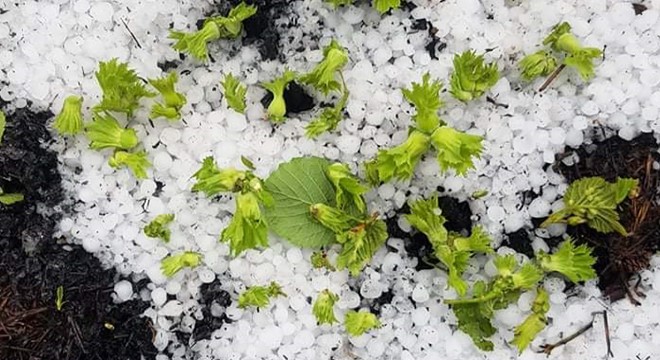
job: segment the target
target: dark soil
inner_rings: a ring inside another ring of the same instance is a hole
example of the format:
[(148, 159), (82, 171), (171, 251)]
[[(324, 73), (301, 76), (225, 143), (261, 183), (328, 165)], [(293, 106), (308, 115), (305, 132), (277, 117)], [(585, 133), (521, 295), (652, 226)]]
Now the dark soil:
[(214, 331), (222, 327), (223, 324), (229, 324), (234, 322), (223, 313), (220, 317), (213, 316), (211, 310), (214, 304), (225, 309), (231, 305), (231, 295), (226, 291), (221, 288), (221, 282), (217, 279), (209, 284), (203, 284), (200, 289), (201, 297), (199, 302), (202, 309), (203, 319), (196, 322), (192, 336), (194, 341), (209, 339)]
[[(122, 360), (129, 359), (154, 359), (157, 352), (152, 343), (152, 331), (148, 321), (140, 316), (149, 305), (140, 301), (132, 301), (117, 305), (113, 304), (111, 294), (117, 275), (112, 270), (103, 270), (98, 260), (78, 246), (61, 246), (52, 237), (58, 216), (56, 212), (63, 197), (55, 154), (42, 148), (40, 144), (50, 142), (50, 135), (45, 125), (52, 117), (51, 113), (34, 113), (27, 110), (20, 110), (7, 116), (7, 128), (0, 149), (0, 186), (8, 192), (19, 192), (25, 194), (25, 201), (11, 206), (0, 206), (0, 359), (41, 359), (45, 360), (74, 359)], [(56, 288), (63, 287), (63, 305), (60, 312), (56, 308)], [(55, 214), (44, 216), (37, 213), (37, 204), (45, 208), (54, 210)], [(24, 250), (27, 244), (33, 249), (29, 255)]]
[[(398, 217), (409, 213), (409, 207), (406, 205), (398, 211), (396, 215), (385, 220), (387, 225), (388, 233), (390, 236), (404, 239), (405, 243), (405, 249), (408, 255), (418, 259), (416, 270), (421, 270), (435, 268), (430, 263), (437, 262), (433, 254), (433, 249), (427, 237), (422, 233), (414, 231), (412, 234), (407, 233), (400, 229), (397, 222)], [(456, 199), (448, 196), (443, 196), (438, 198), (438, 206), (442, 210), (442, 214), (446, 220), (445, 226), (447, 230), (457, 232), (470, 232), (472, 225), (472, 213), (467, 202), (460, 202)]]
[[(299, 113), (313, 109), (315, 105), (314, 98), (307, 94), (304, 88), (295, 82), (290, 82), (283, 94), (287, 109), (286, 116)], [(261, 100), (261, 102), (264, 107), (268, 107), (273, 99), (273, 95), (268, 91)]]
[(516, 231), (505, 235), (504, 245), (505, 245), (513, 249), (517, 252), (525, 255), (530, 259), (534, 258), (534, 251), (531, 245), (532, 242), (530, 236), (529, 232), (524, 227)]
[(620, 221), (631, 235), (625, 237), (615, 233), (602, 234), (584, 225), (569, 228), (569, 233), (580, 242), (586, 243), (593, 247), (598, 260), (595, 268), (599, 276), (599, 285), (613, 302), (628, 295), (633, 302), (637, 303), (635, 297), (644, 296), (628, 285), (630, 278), (642, 270), (648, 267), (652, 254), (660, 249), (660, 212), (658, 188), (660, 181), (657, 170), (652, 169), (654, 161), (660, 160), (660, 156), (657, 151), (658, 147), (652, 134), (644, 134), (631, 141), (626, 141), (616, 137), (591, 145), (585, 145), (576, 151), (580, 160), (573, 166), (566, 166), (561, 162), (555, 165), (570, 183), (583, 177), (600, 176), (609, 181), (615, 181), (617, 177), (637, 178), (640, 184), (639, 195), (635, 198), (626, 200), (619, 206)]
[[(229, 10), (244, 1), (249, 5), (257, 5), (257, 13), (243, 22), (245, 33), (241, 40), (244, 46), (252, 45), (256, 46), (263, 60), (277, 60), (280, 56), (280, 42), (282, 29), (276, 24), (277, 20), (285, 16), (289, 17), (292, 15), (288, 10), (290, 0), (222, 0), (215, 4), (217, 10), (213, 15), (221, 14), (224, 15), (228, 14)], [(294, 21), (298, 19), (289, 19), (289, 22)]]

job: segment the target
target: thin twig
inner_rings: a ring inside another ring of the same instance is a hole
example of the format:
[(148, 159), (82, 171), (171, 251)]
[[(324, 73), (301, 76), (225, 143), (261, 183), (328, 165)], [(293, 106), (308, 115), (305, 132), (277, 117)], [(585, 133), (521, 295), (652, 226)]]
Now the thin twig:
[(121, 20), (124, 26), (127, 30), (135, 42), (138, 48), (142, 49), (142, 47), (137, 38), (134, 34), (130, 29), (127, 24), (122, 18)]
[(546, 80), (543, 84), (538, 90), (539, 92), (543, 92), (556, 78), (566, 66), (565, 64), (561, 64)]
[(601, 313), (603, 314), (604, 324), (605, 333), (607, 350), (607, 354), (608, 358), (609, 356), (614, 357), (614, 355), (611, 349), (611, 342), (609, 329), (607, 311), (605, 310)]

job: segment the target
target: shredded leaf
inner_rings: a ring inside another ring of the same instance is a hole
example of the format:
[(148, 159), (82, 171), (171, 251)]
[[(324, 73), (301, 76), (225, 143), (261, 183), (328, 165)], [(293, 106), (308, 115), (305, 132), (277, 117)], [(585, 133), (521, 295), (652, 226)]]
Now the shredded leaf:
[(90, 149), (99, 150), (109, 148), (128, 150), (136, 146), (138, 142), (138, 139), (135, 130), (122, 128), (117, 120), (109, 114), (105, 113), (95, 113), (93, 116), (93, 121), (86, 126), (86, 134), (90, 141)]
[(567, 22), (562, 22), (554, 26), (550, 34), (543, 40), (543, 45), (547, 45), (551, 46), (555, 50), (560, 51), (562, 50), (558, 48), (557, 43), (560, 37), (567, 34), (570, 34), (571, 30), (571, 25)]
[(165, 117), (170, 120), (177, 120), (181, 118), (180, 110), (187, 102), (186, 97), (181, 93), (176, 92), (175, 87), (178, 80), (177, 74), (171, 71), (167, 76), (160, 78), (148, 80), (151, 86), (155, 88), (160, 94), (163, 100), (163, 103), (157, 103), (152, 107), (151, 116), (152, 118)]
[(337, 269), (348, 269), (352, 276), (358, 276), (362, 270), (369, 262), (378, 249), (385, 244), (388, 237), (386, 225), (383, 221), (372, 218), (340, 234), (338, 240), (343, 245), (342, 250), (337, 259)]
[(225, 17), (214, 17), (207, 19), (205, 23), (213, 22), (218, 26), (221, 39), (222, 38), (237, 38), (241, 33), (243, 29), (243, 22), (257, 13), (257, 7), (253, 5), (248, 5), (244, 2), (241, 2), (240, 4), (230, 10), (229, 14)]
[(566, 222), (570, 225), (575, 225), (585, 223), (590, 227), (600, 232), (605, 233), (615, 231), (624, 236), (628, 235), (627, 231), (619, 221), (619, 216), (616, 210), (618, 204), (624, 200), (628, 195), (636, 192), (638, 181), (633, 179), (619, 179), (614, 183), (609, 183), (600, 177), (588, 177), (577, 180), (570, 184), (564, 196), (564, 208), (554, 213), (542, 223), (541, 228), (554, 223)]
[(60, 134), (67, 135), (74, 135), (79, 133), (84, 129), (82, 110), (82, 106), (83, 98), (79, 96), (68, 96), (64, 101), (62, 109), (55, 119), (53, 126)]
[(404, 143), (389, 149), (379, 150), (377, 157), (365, 164), (369, 182), (375, 185), (392, 179), (405, 180), (412, 178), (416, 166), (421, 158), (430, 148), (430, 137), (419, 131), (413, 129)]
[(571, 27), (569, 23), (563, 22), (555, 26), (550, 34), (543, 42), (544, 45), (549, 45), (553, 50), (565, 53), (564, 64), (577, 70), (583, 80), (588, 80), (594, 76), (594, 66), (593, 61), (602, 56), (602, 50), (597, 48), (583, 47), (580, 42), (571, 32)]
[(287, 111), (286, 104), (284, 97), (284, 93), (290, 83), (296, 79), (296, 73), (290, 70), (286, 69), (282, 76), (269, 82), (262, 84), (262, 87), (267, 90), (272, 94), (273, 98), (267, 109), (267, 115), (270, 120), (276, 123), (284, 122)]
[(549, 52), (545, 50), (541, 50), (526, 56), (519, 62), (519, 67), (521, 71), (522, 78), (527, 81), (531, 81), (538, 77), (550, 75), (557, 67), (557, 59)]
[(247, 175), (245, 171), (241, 171), (233, 168), (224, 169), (220, 169), (216, 166), (213, 157), (206, 157), (203, 161), (202, 167), (192, 176), (198, 181), (192, 188), (192, 192), (203, 192), (206, 196), (211, 197), (223, 192), (233, 192), (238, 190), (239, 183), (246, 179)]
[(381, 324), (377, 317), (373, 314), (369, 312), (365, 311), (361, 311), (349, 310), (345, 315), (344, 321), (344, 325), (348, 334), (355, 337), (360, 336), (369, 331), (373, 329), (379, 328)]
[(175, 255), (171, 255), (161, 260), (161, 269), (164, 275), (168, 277), (172, 277), (177, 273), (184, 268), (195, 268), (201, 263), (202, 255), (196, 252), (188, 251)]
[(363, 196), (370, 189), (361, 183), (361, 182), (350, 170), (347, 165), (340, 163), (334, 163), (328, 167), (326, 174), (334, 186), (336, 194), (336, 206), (340, 209), (349, 213), (357, 215), (366, 213), (366, 205)]
[(383, 14), (393, 9), (399, 8), (401, 4), (401, 0), (372, 0), (372, 6), (381, 14)]
[(338, 80), (339, 74), (348, 61), (348, 52), (336, 40), (332, 40), (330, 44), (324, 48), (324, 59), (311, 71), (300, 78), (301, 82), (305, 84), (310, 85), (327, 96), (332, 91), (340, 91), (342, 88), (342, 83)]
[(437, 113), (440, 108), (444, 105), (440, 98), (440, 92), (443, 87), (442, 83), (437, 80), (431, 81), (430, 73), (423, 74), (422, 83), (412, 83), (412, 89), (403, 89), (402, 92), (406, 100), (413, 104), (417, 111), (413, 118), (417, 125), (417, 129), (427, 134), (430, 134), (441, 125), (441, 120)]
[(557, 272), (565, 276), (571, 281), (575, 283), (592, 279), (596, 277), (596, 273), (593, 266), (597, 260), (591, 254), (591, 249), (585, 245), (576, 246), (572, 239), (568, 239), (561, 244), (559, 248), (554, 254), (550, 255), (542, 252), (536, 255), (536, 257), (542, 269), (548, 272)]
[(287, 296), (282, 290), (281, 286), (277, 282), (272, 282), (267, 286), (251, 286), (246, 291), (239, 295), (238, 304), (239, 308), (255, 307), (259, 309), (267, 307), (270, 303), (271, 298), (279, 296)]
[(343, 118), (343, 113), (350, 95), (344, 84), (342, 98), (332, 107), (324, 108), (318, 117), (311, 122), (306, 127), (306, 136), (313, 139), (326, 132), (334, 131)]
[(550, 306), (548, 293), (543, 288), (539, 287), (537, 290), (537, 295), (532, 306), (532, 313), (519, 325), (515, 329), (512, 344), (515, 345), (520, 353), (524, 351), (534, 339), (547, 325), (547, 319), (546, 315), (549, 310)]
[(336, 234), (337, 242), (343, 233), (358, 225), (359, 220), (353, 216), (337, 208), (321, 203), (310, 205), (309, 211), (313, 219), (314, 219), (327, 228)]
[(313, 306), (312, 311), (316, 318), (318, 324), (329, 324), (331, 325), (339, 321), (335, 318), (334, 310), (334, 305), (339, 299), (338, 295), (334, 294), (330, 290), (326, 289), (319, 294)]
[(245, 113), (246, 105), (246, 99), (247, 87), (240, 82), (232, 73), (227, 73), (221, 83), (222, 87), (223, 85), (225, 98), (227, 102), (228, 107), (239, 113)]
[(239, 256), (243, 251), (260, 247), (267, 247), (268, 243), (267, 233), (268, 233), (267, 223), (259, 205), (259, 198), (252, 192), (238, 194), (236, 198), (236, 211), (228, 227), (222, 232), (221, 239), (224, 243), (228, 241), (232, 256)]
[(316, 251), (312, 253), (310, 260), (311, 264), (314, 269), (319, 269), (324, 268), (330, 271), (336, 271), (336, 269), (330, 262), (328, 258), (326, 253), (322, 251)]
[(441, 126), (435, 130), (431, 136), (431, 142), (437, 151), (437, 160), (442, 170), (454, 169), (458, 175), (465, 175), (469, 169), (474, 168), (473, 157), (480, 157), (483, 149), (482, 142), (483, 138), (479, 136), (464, 133), (447, 126)]
[(486, 64), (483, 55), (478, 55), (473, 51), (467, 51), (463, 53), (455, 55), (453, 62), (454, 66), (454, 71), (451, 77), (451, 86), (450, 93), (458, 100), (465, 102), (481, 97), (487, 90), (497, 83), (500, 76), (496, 63)]
[(13, 205), (13, 204), (24, 201), (24, 195), (19, 193), (4, 193), (4, 192), (1, 187), (0, 190), (0, 204), (7, 206)]
[(153, 238), (158, 238), (162, 240), (166, 243), (170, 241), (171, 232), (167, 225), (173, 222), (175, 218), (175, 214), (161, 214), (155, 218), (144, 228), (144, 232), (146, 236)]
[(134, 153), (119, 150), (114, 152), (113, 156), (109, 160), (109, 165), (114, 168), (128, 167), (137, 179), (147, 179), (147, 169), (151, 167), (151, 164), (147, 157), (146, 151), (141, 151)]
[(564, 63), (568, 66), (573, 68), (577, 70), (581, 78), (585, 81), (591, 79), (594, 75), (594, 66), (593, 61), (598, 58), (602, 57), (602, 50), (597, 48), (583, 48), (569, 55), (564, 59)]
[(107, 62), (100, 62), (99, 69), (96, 73), (97, 80), (103, 92), (102, 101), (93, 108), (97, 111), (111, 111), (123, 113), (131, 116), (138, 107), (140, 99), (144, 97), (153, 97), (155, 94), (147, 90), (145, 85), (140, 79), (135, 71), (129, 68), (127, 63), (121, 63), (115, 58)]

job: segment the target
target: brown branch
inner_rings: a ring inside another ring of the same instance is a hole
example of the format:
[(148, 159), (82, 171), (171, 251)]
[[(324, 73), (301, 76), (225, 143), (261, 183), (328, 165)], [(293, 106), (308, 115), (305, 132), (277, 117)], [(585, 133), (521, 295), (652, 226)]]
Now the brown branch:
[(562, 64), (553, 71), (539, 89), (538, 92), (543, 92), (557, 77), (566, 66), (565, 64)]

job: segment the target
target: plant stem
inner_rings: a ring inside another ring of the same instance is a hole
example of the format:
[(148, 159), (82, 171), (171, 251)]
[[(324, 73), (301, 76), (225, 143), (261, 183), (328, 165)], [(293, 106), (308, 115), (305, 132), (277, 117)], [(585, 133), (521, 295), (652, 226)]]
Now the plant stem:
[(543, 92), (556, 78), (566, 66), (565, 64), (561, 64), (555, 71), (551, 74), (550, 75), (539, 89), (538, 92)]

